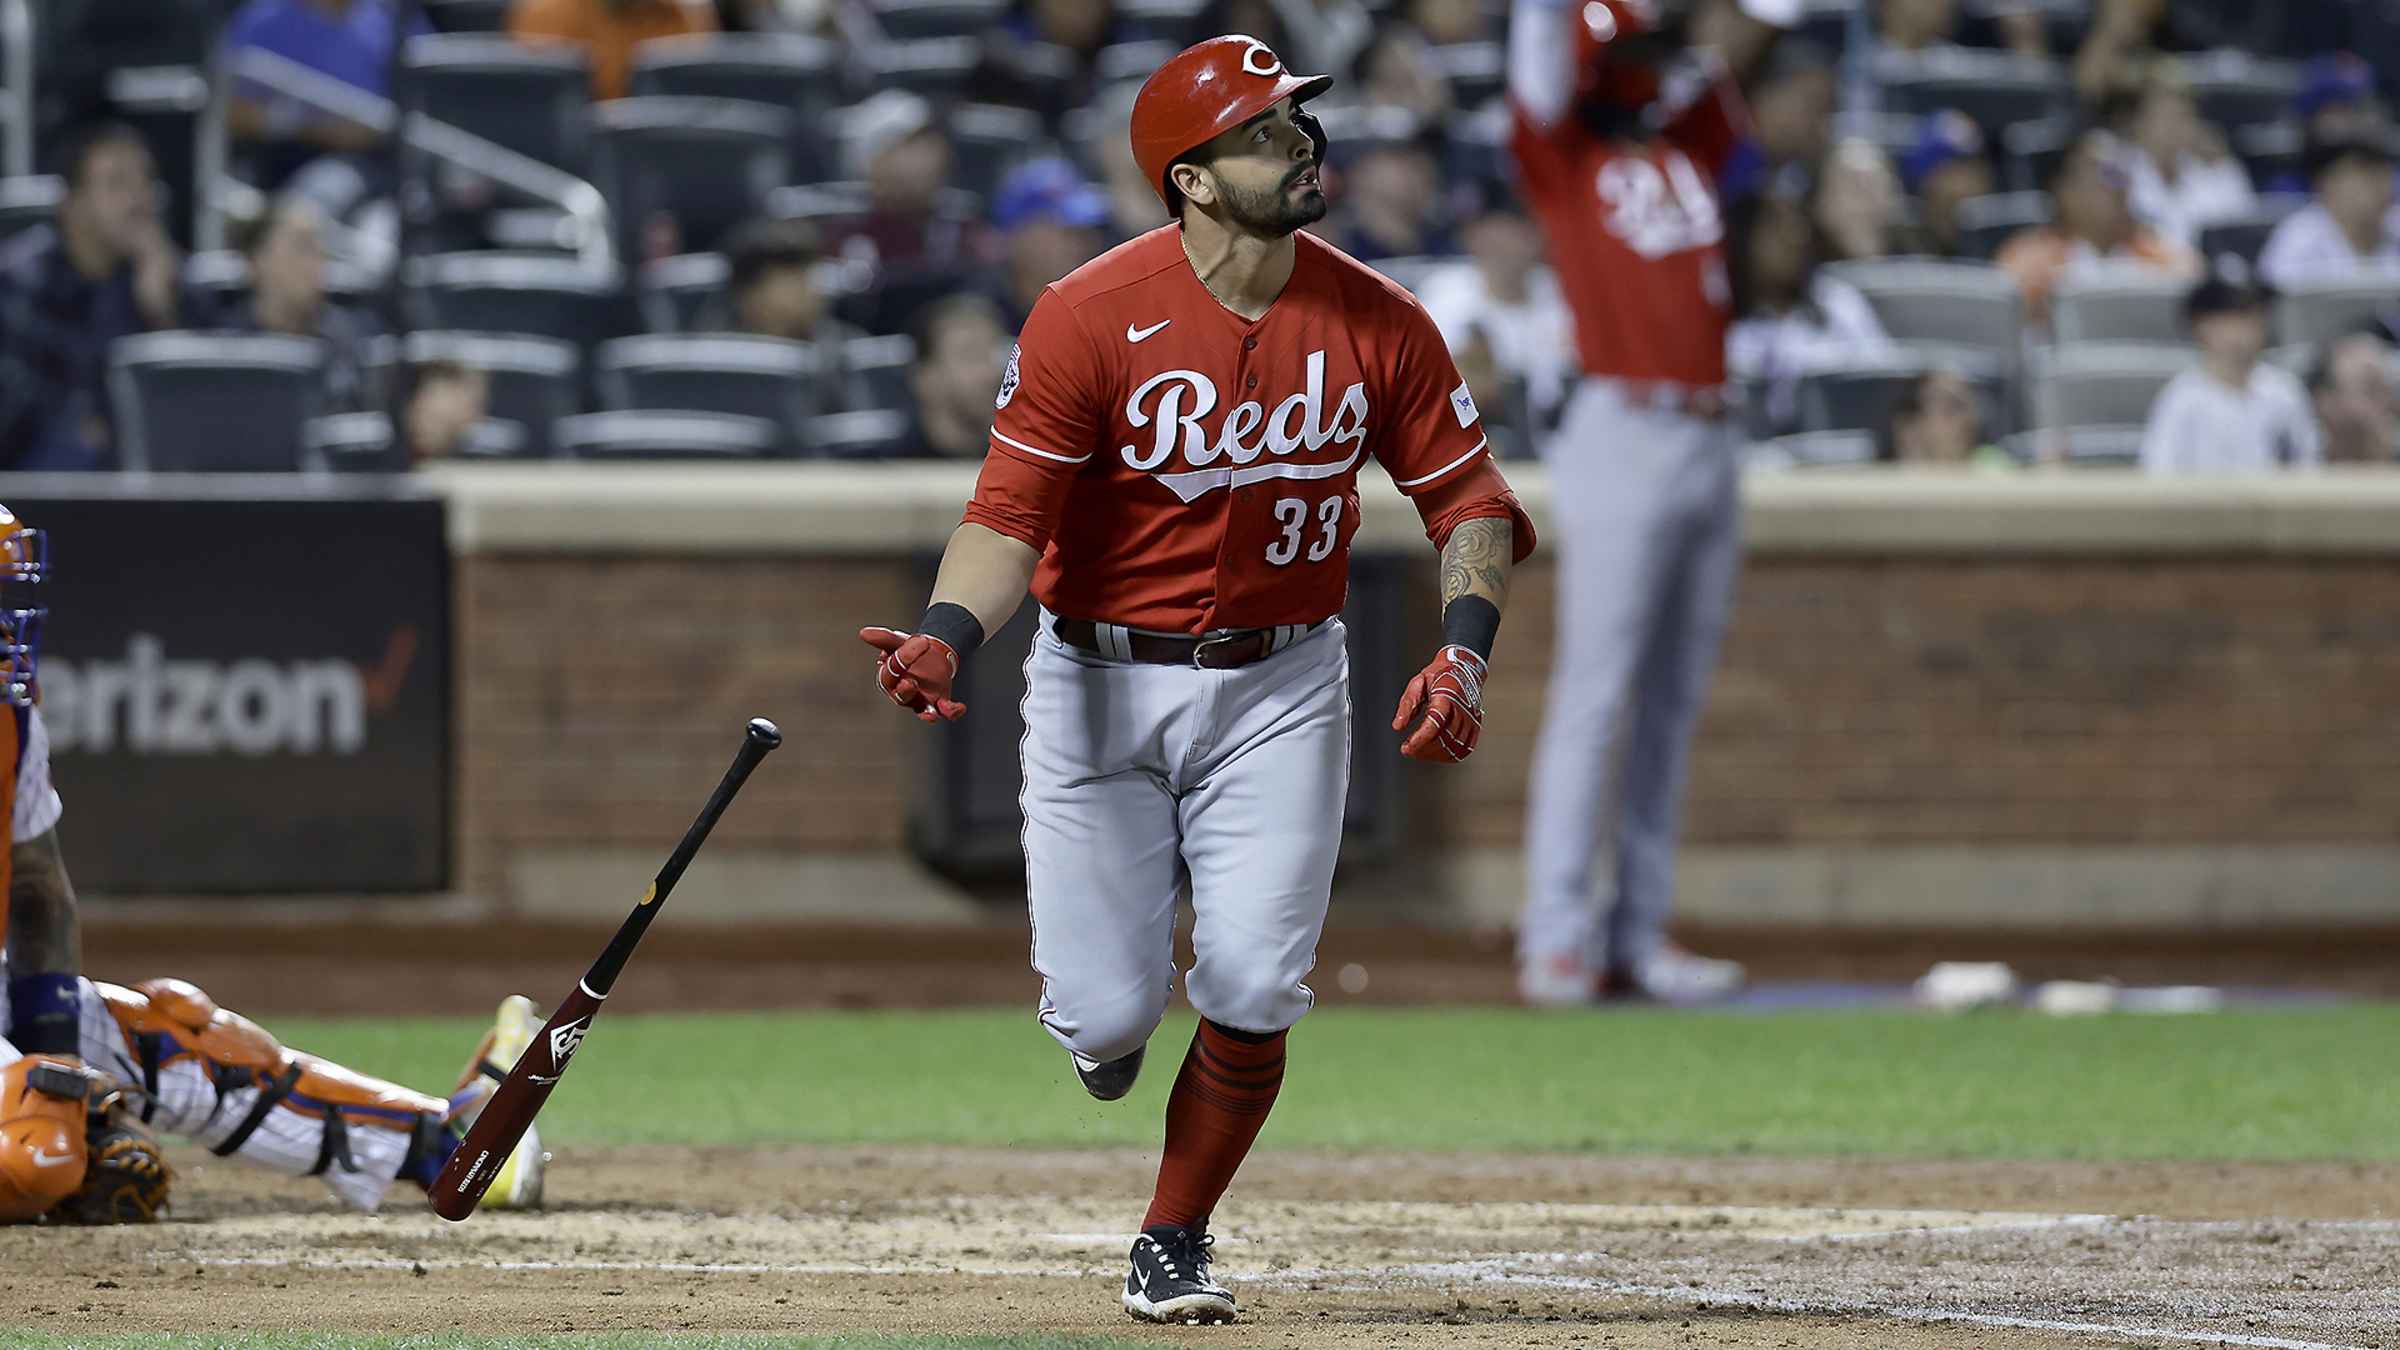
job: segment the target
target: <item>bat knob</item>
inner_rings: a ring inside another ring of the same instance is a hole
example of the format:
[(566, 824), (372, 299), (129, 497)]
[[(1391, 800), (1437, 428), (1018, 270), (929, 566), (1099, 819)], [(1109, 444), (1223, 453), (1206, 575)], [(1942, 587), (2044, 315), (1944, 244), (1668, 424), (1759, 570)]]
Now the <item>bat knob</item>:
[(771, 750), (780, 746), (783, 738), (779, 728), (771, 721), (763, 717), (750, 719), (747, 725), (747, 738), (753, 743), (765, 749)]

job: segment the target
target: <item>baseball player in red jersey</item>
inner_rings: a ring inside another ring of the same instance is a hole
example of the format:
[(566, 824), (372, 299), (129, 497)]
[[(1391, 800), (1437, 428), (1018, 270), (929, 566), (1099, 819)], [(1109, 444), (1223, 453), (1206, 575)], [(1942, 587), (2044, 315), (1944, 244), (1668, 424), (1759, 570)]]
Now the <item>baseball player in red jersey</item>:
[[(1748, 128), (1737, 87), (1712, 54), (1683, 42), (1688, 7), (1671, 0), (1514, 0), (1507, 52), (1514, 152), (1532, 209), (1552, 244), (1584, 371), (1547, 454), (1562, 533), (1554, 669), (1529, 789), (1528, 900), (1520, 930), (1520, 985), (1528, 1002), (1579, 1003), (1610, 993), (1693, 999), (1731, 992), (1740, 967), (1683, 953), (1665, 940), (1688, 742), (1696, 723), (1738, 569), (1737, 436), (1726, 415), (1724, 347), (1730, 306), (1715, 181)], [(1616, 872), (1596, 886), (1592, 871), (1605, 833)]]
[(1532, 527), (1492, 460), (1474, 404), (1432, 321), (1407, 292), (1300, 229), (1326, 213), (1317, 175), (1325, 138), (1302, 105), (1332, 81), (1296, 76), (1258, 39), (1227, 35), (1183, 50), (1144, 83), (1130, 119), (1134, 154), (1174, 218), (1056, 281), (1038, 299), (1004, 373), (984, 468), (915, 633), (866, 628), (891, 698), (929, 721), (965, 713), (951, 693), (960, 663), (1033, 592), (1042, 616), (1026, 669), (1023, 810), (1040, 1018), (1097, 1099), (1128, 1092), (1169, 999), (1175, 903), (1188, 894), (1195, 917), (1187, 996), (1202, 1018), (1168, 1100), (1162, 1163), (1121, 1298), (1130, 1315), (1152, 1321), (1231, 1322), (1236, 1301), (1210, 1274), (1208, 1219), (1269, 1112), (1283, 1077), (1285, 1033), (1313, 1002), (1306, 984), (1328, 904), (1350, 768), (1348, 670), (1341, 622), (1360, 466), (1372, 456), (1417, 506), (1442, 559), (1445, 644), (1408, 686), (1392, 722), (1411, 757), (1454, 763), (1476, 746), (1484, 673), (1513, 564), (1533, 549)]

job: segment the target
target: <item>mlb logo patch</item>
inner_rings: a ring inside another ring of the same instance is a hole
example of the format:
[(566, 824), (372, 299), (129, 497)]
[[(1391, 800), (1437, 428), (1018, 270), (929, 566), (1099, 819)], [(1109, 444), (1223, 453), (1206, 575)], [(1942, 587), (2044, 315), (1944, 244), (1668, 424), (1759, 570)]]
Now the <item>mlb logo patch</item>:
[(1009, 404), (1020, 382), (1020, 345), (1013, 344), (995, 400), (995, 409), (1003, 409)]
[(1450, 393), (1450, 402), (1459, 424), (1463, 428), (1470, 426), (1477, 420), (1479, 413), (1466, 383), (1463, 382)]

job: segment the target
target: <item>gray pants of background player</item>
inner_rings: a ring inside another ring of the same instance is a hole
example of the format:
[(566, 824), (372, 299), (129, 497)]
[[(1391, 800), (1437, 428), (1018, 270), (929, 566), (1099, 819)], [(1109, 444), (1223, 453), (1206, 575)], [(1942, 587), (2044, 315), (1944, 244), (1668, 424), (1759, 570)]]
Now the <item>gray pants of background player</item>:
[(1314, 963), (1339, 844), (1349, 769), (1348, 661), (1342, 626), (1335, 620), (1251, 666), (1225, 671), (1111, 661), (1058, 642), (1045, 612), (1026, 665), (1023, 813), (1035, 966), (1043, 981), (1040, 1021), (1063, 1046), (1092, 1060), (1111, 1061), (1143, 1045), (1163, 1018), (1173, 978), (1173, 932), (1178, 898), (1192, 901), (1194, 961), (1185, 987), (1200, 1015), (1238, 1031), (1271, 1032), (1291, 1026), (1314, 1002), (1303, 979)]
[[(1671, 908), (1687, 756), (1729, 609), (1740, 554), (1737, 443), (1732, 424), (1631, 405), (1615, 382), (1588, 378), (1577, 387), (1547, 456), (1552, 488), (1551, 544), (1559, 577), (1553, 667), (1531, 778), (1527, 843), (1528, 897), (1520, 928), (1520, 958), (1528, 962), (1574, 957), (1593, 967), (1637, 971), (1659, 949)], [(1605, 848), (1615, 870), (1599, 885), (1593, 874)]]

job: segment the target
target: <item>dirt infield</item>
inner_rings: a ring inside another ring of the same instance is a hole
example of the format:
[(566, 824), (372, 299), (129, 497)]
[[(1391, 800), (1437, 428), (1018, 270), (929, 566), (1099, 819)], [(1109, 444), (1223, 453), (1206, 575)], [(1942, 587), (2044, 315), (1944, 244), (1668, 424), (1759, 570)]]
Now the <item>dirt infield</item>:
[[(2229, 1344), (2318, 1348), (2400, 1345), (2400, 1168), (2374, 1166), (2101, 1165), (1639, 1160), (1482, 1156), (1334, 1156), (1276, 1152), (1255, 1158), (1220, 1215), (1220, 1269), (1244, 1300), (1245, 1326), (1150, 1331), (1161, 1342), (1238, 1346), (1875, 1347)], [(1112, 1289), (1156, 1159), (1139, 1153), (797, 1148), (769, 1150), (627, 1150), (558, 1160), (547, 1213), (483, 1215), (453, 1227), (406, 1203), (377, 1218), (345, 1214), (311, 1183), (270, 1180), (203, 1156), (185, 1156), (177, 1218), (159, 1228), (0, 1232), (0, 1302), (44, 1330), (878, 1330), (1139, 1332), (1115, 1307)]]

